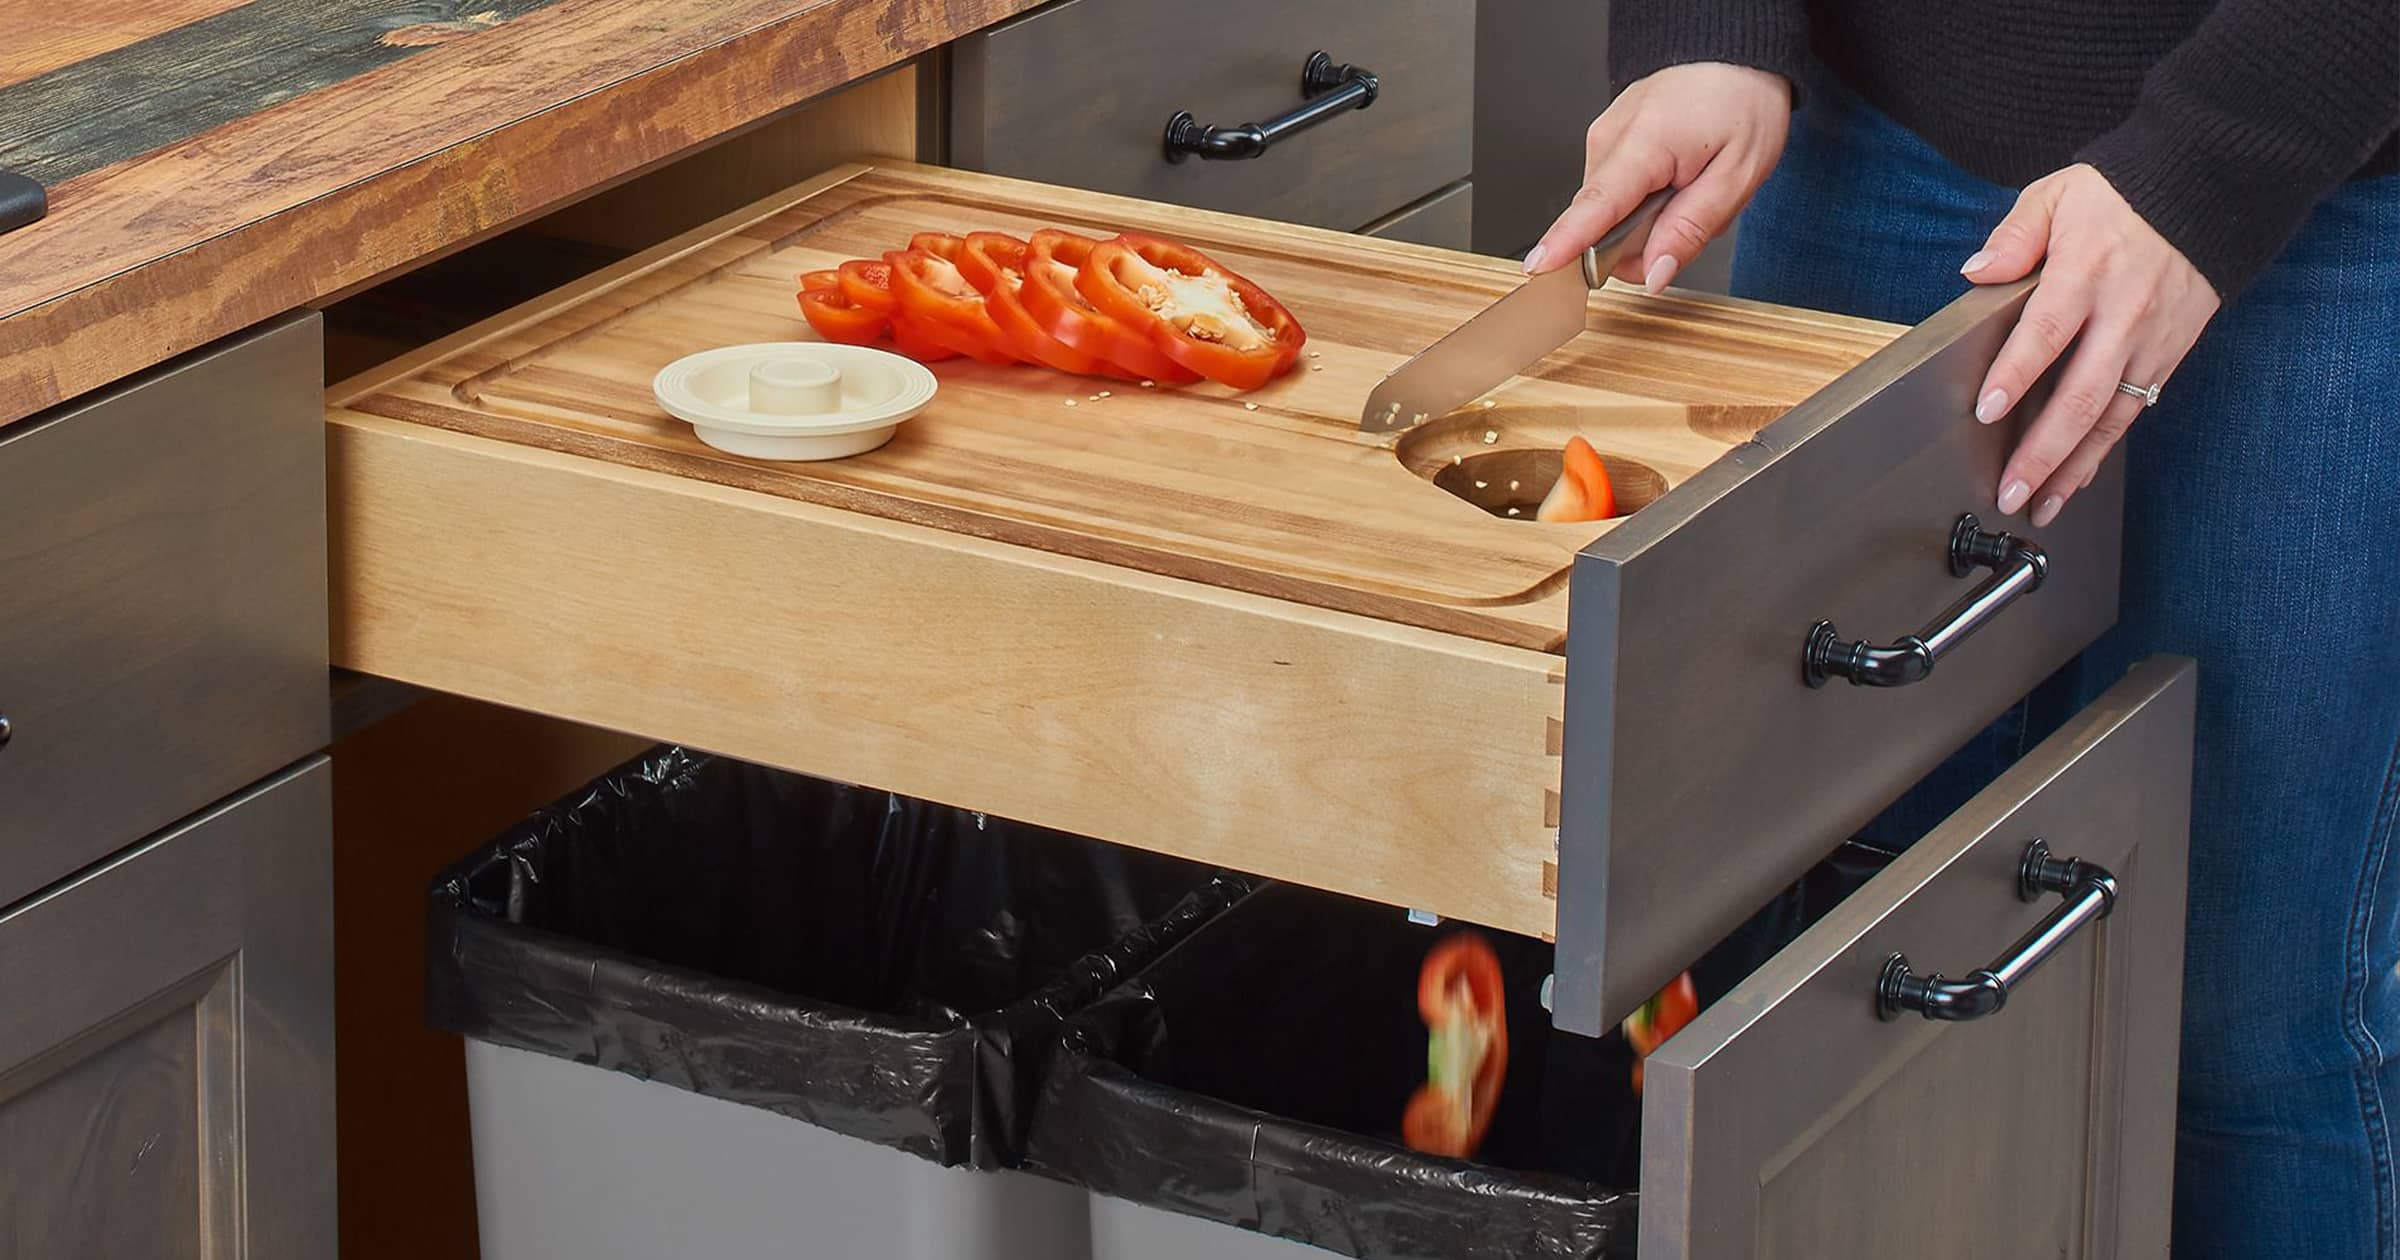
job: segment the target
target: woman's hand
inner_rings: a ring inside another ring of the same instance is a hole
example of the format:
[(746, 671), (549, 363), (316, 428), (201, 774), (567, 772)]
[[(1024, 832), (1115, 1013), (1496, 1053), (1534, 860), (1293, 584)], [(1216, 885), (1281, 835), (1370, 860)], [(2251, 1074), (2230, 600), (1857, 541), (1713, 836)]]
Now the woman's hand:
[(2000, 512), (2010, 516), (2031, 502), (2033, 525), (2048, 525), (2072, 496), (2092, 480), (2101, 462), (2144, 409), (2144, 401), (2118, 390), (2120, 380), (2145, 389), (2167, 381), (2219, 307), (2219, 298), (2207, 280), (2133, 209), (2095, 168), (2079, 163), (2030, 184), (1981, 250), (1967, 260), (1961, 272), (1977, 284), (2014, 282), (2042, 266), (2042, 275), (1977, 396), (1976, 419), (1989, 424), (2006, 415), (2072, 342), (2076, 348), (2048, 401), (2007, 463), (1997, 498)]
[(1720, 63), (1695, 63), (1664, 68), (1627, 87), (1588, 130), (1584, 181), (1571, 204), (1525, 259), (1526, 271), (1534, 275), (1570, 265), (1654, 191), (1671, 186), (1680, 190), (1663, 210), (1640, 255), (1629, 254), (1614, 268), (1617, 277), (1658, 292), (1712, 240), (1729, 226), (1777, 163), (1788, 134), (1792, 102), (1790, 83), (1772, 72)]

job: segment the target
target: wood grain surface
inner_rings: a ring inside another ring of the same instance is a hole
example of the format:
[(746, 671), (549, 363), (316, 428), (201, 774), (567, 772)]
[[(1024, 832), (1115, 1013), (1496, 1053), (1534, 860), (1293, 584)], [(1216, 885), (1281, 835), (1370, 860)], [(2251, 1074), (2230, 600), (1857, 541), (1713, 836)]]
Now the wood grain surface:
[[(521, 16), (440, 40), (340, 81), (270, 103), (262, 93), (255, 111), (53, 186), (49, 219), (0, 237), (0, 424), (238, 329), (439, 255), (1031, 6), (1034, 0), (555, 0)], [(92, 46), (128, 51), (116, 5), (76, 5), (51, 22), (45, 48), (64, 49), (84, 30)], [(129, 115), (165, 107), (163, 97), (94, 101), (95, 110)], [(412, 6), (427, 11), (514, 12), (517, 4)], [(0, 111), (0, 145), (16, 132), (17, 118)], [(190, 5), (197, 20), (232, 21), (242, 10), (212, 16)], [(19, 59), (30, 70), (64, 54)], [(86, 28), (81, 14), (111, 10)]]
[(253, 0), (0, 90), (0, 165), (49, 185), (152, 151), (463, 36), (485, 31), (558, 0)]
[[(516, 327), (452, 349), (403, 380), (338, 399), (359, 411), (727, 485), (1512, 646), (1554, 650), (1565, 640), (1564, 577), (1576, 551), (1611, 524), (1548, 525), (1492, 514), (1434, 481), (1449, 468), (1472, 474), (1488, 456), (1552, 451), (1579, 430), (1611, 457), (1642, 502), (1691, 474), (1883, 344), (1894, 330), (1851, 320), (1716, 301), (1602, 295), (1587, 334), (1494, 395), (1498, 405), (1432, 423), (1395, 452), (1390, 438), (1357, 431), (1358, 406), (1378, 378), (1518, 282), (1505, 264), (1408, 246), (975, 175), (894, 164), (833, 177), (821, 190), (635, 267), (606, 289), (569, 292)], [(810, 338), (793, 302), (796, 273), (900, 246), (914, 231), (996, 229), (1023, 234), (1050, 223), (1101, 234), (1135, 227), (1188, 240), (1277, 293), (1310, 331), (1305, 367), (1249, 396), (1212, 386), (1151, 389), (1021, 367), (942, 363), (940, 396), (885, 449), (828, 464), (776, 464), (722, 455), (656, 405), (649, 379), (672, 359), (720, 345)], [(1519, 490), (1526, 517), (1547, 483)]]
[(22, 3), (10, 5), (6, 13), (7, 41), (0, 45), (0, 85), (17, 83), (175, 29), (242, 5), (246, 0), (108, 0), (104, 3), (56, 4)]

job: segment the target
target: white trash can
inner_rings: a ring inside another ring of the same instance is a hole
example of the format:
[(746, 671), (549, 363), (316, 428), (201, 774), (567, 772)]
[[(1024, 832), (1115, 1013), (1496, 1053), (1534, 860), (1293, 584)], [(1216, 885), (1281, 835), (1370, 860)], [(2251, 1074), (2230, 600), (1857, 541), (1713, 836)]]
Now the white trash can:
[(489, 1260), (1081, 1260), (1092, 1255), (1092, 1222), (1085, 1191), (1026, 1173), (945, 1168), (917, 1157), (751, 1107), (573, 1062), (469, 1039), (465, 1042), (482, 1257)]

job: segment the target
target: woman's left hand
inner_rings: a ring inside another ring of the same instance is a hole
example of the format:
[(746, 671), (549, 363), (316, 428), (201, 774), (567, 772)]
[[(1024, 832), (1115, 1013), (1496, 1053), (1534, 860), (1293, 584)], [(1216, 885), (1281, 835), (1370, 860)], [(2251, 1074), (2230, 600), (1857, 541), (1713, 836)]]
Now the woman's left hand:
[(2071, 345), (2075, 348), (2045, 408), (2034, 420), (2003, 471), (1997, 507), (2008, 516), (2031, 504), (2033, 525), (2046, 526), (2073, 495), (2091, 481), (2104, 458), (2144, 409), (2145, 401), (2117, 389), (2121, 380), (2145, 389), (2168, 379), (2220, 306), (2217, 292), (2183, 255), (2148, 224), (2094, 167), (2078, 163), (2029, 185), (1980, 251), (1967, 260), (1961, 272), (1977, 284), (2014, 282), (2041, 266), (2041, 277), (1978, 394), (1975, 416), (1985, 424), (2000, 420)]

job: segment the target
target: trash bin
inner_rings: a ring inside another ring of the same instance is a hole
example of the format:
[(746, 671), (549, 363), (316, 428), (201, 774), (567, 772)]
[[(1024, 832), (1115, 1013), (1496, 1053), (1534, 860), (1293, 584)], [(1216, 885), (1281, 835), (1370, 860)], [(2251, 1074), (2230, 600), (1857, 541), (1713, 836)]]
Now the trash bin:
[[(1421, 927), (1390, 907), (1286, 885), (1268, 885), (1238, 902), (1069, 1022), (1049, 1067), (1027, 1147), (1029, 1164), (1092, 1189), (1094, 1260), (1302, 1260), (1325, 1249), (1366, 1260), (1571, 1260), (1632, 1255), (1639, 1165), (1639, 1100), (1631, 1085), (1632, 1053), (1621, 1034), (1591, 1040), (1552, 1030), (1541, 997), (1553, 950), (1537, 940), (1484, 931), (1501, 964), (1509, 1047), (1507, 1073), (1487, 1135), (1473, 1159), (1446, 1159), (1409, 1150), (1398, 1137), (1404, 1107), (1427, 1074), (1428, 1038), (1416, 997), (1422, 960), (1454, 926)], [(1890, 855), (1851, 844), (1778, 898), (1692, 968), (1703, 1001), (1720, 996), (1888, 862)]]
[(428, 1023), (466, 1036), (479, 1214), (485, 1260), (579, 1257), (888, 1257), (894, 1260), (1078, 1260), (1088, 1254), (1088, 1197), (1079, 1189), (1008, 1169), (1017, 1163), (1038, 1071), (1062, 1021), (1248, 890), (1246, 881), (1185, 862), (890, 795), (671, 748), (653, 751), (542, 812), (442, 874), (429, 898)]

